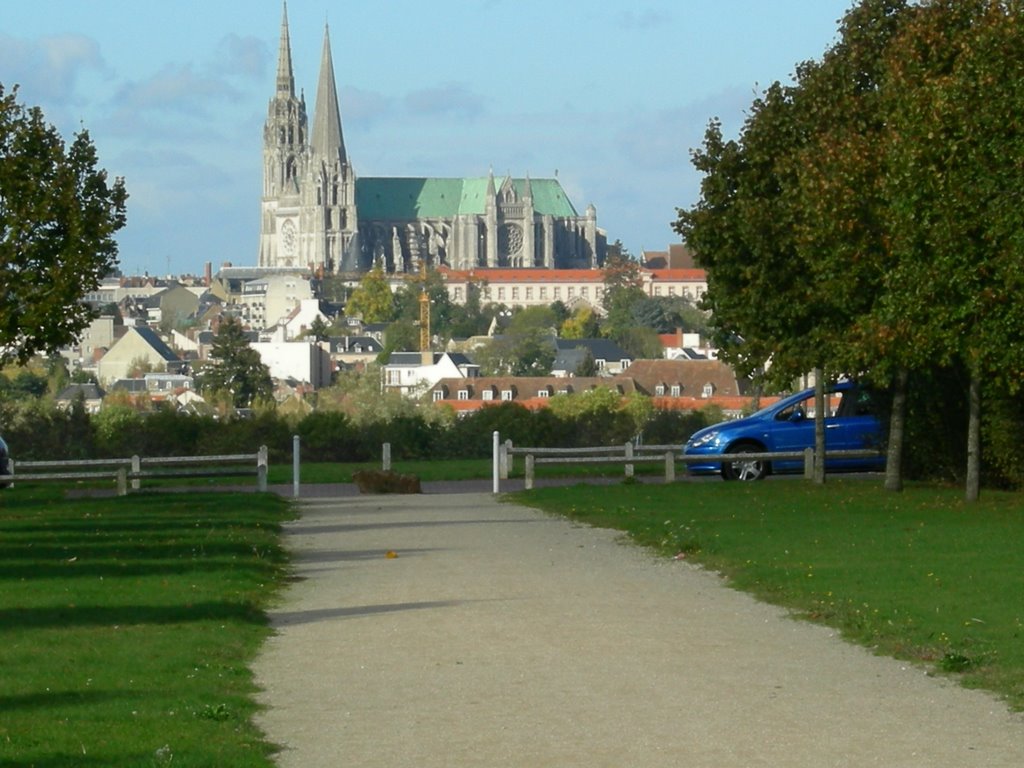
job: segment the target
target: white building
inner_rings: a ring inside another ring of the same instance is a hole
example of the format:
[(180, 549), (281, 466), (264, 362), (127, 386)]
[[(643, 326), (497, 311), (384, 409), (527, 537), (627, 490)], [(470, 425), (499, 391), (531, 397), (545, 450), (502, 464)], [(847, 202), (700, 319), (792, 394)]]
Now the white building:
[(270, 341), (268, 342), (255, 342), (250, 345), (260, 356), (262, 362), (268, 367), (273, 378), (283, 380), (291, 379), (301, 382), (308, 383), (317, 389), (327, 386), (331, 383), (332, 367), (327, 345), (308, 341)]
[(443, 379), (460, 378), (475, 378), (479, 376), (479, 366), (472, 363), (466, 356), (459, 353), (403, 352), (391, 353), (388, 363), (383, 366), (382, 375), (383, 379), (382, 384), (385, 391), (397, 391), (408, 397), (419, 397)]
[[(464, 304), (470, 290), (479, 290), (482, 303), (492, 302), (512, 307), (546, 306), (558, 300), (572, 309), (584, 303), (601, 312), (604, 290), (604, 271), (597, 269), (491, 269), (483, 268), (461, 271), (442, 268), (438, 269), (445, 281), (449, 297), (455, 303)], [(683, 297), (695, 302), (707, 291), (706, 272), (701, 269), (650, 269), (641, 267), (639, 271), (644, 292), (651, 297)]]

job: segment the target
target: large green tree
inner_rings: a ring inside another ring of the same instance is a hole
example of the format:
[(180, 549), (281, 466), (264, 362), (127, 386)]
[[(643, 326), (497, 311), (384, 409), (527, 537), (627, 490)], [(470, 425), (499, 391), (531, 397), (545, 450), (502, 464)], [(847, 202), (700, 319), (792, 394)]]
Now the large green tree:
[(213, 339), (210, 355), (211, 364), (206, 367), (200, 376), (200, 388), (207, 394), (227, 394), (235, 408), (250, 407), (258, 401), (270, 401), (273, 395), (273, 383), (267, 366), (262, 363), (259, 353), (250, 346), (241, 322), (235, 318), (225, 318)]
[(643, 286), (643, 279), (639, 262), (631, 256), (627, 250), (620, 247), (612, 248), (603, 265), (603, 276), (604, 288), (602, 303), (606, 314), (605, 329), (608, 336), (616, 338), (619, 333), (635, 325), (632, 315), (632, 308), (635, 303), (644, 299), (646, 295)]
[(381, 267), (377, 264), (363, 276), (358, 287), (353, 290), (345, 307), (345, 314), (350, 317), (359, 317), (366, 323), (386, 322), (395, 318), (395, 300), (386, 275)]
[(93, 314), (80, 300), (116, 266), (117, 246), (113, 235), (124, 226), (126, 194), (122, 178), (108, 184), (106, 171), (97, 168), (97, 154), (86, 130), (78, 132), (69, 146), (37, 107), (27, 108), (17, 102), (17, 88), (7, 93), (0, 84), (0, 363), (15, 359), (23, 362), (37, 352), (54, 350), (72, 341), (89, 323)]
[(970, 413), (967, 446), (967, 497), (976, 498), (980, 472), (981, 390), (1015, 394), (1024, 375), (1024, 351), (1018, 337), (1024, 317), (1022, 294), (1024, 214), (1017, 202), (1024, 174), (1015, 159), (1024, 155), (1024, 135), (1019, 116), (1024, 105), (1024, 4), (1016, 0), (862, 0), (843, 18), (839, 40), (820, 61), (800, 65), (794, 86), (773, 85), (755, 103), (739, 140), (727, 142), (713, 123), (694, 161), (705, 174), (699, 205), (681, 213), (675, 227), (696, 250), (709, 275), (708, 303), (726, 356), (749, 370), (768, 358), (783, 376), (818, 366), (897, 383), (890, 437), (890, 470), (899, 464), (900, 420), (908, 373), (941, 367), (965, 372), (964, 413)]
[(981, 468), (981, 390), (1017, 396), (1024, 373), (1024, 349), (1019, 341), (1024, 317), (1024, 215), (1018, 202), (1024, 174), (1018, 159), (1024, 154), (1024, 129), (1019, 118), (1024, 106), (1024, 2), (990, 0), (934, 0), (920, 5), (893, 51), (887, 113), (891, 140), (888, 145), (886, 186), (894, 248), (898, 256), (879, 319), (883, 327), (900, 329), (899, 339), (912, 355), (927, 354), (934, 362), (963, 369), (968, 385), (966, 395), (967, 431), (966, 494), (969, 501), (978, 498)]

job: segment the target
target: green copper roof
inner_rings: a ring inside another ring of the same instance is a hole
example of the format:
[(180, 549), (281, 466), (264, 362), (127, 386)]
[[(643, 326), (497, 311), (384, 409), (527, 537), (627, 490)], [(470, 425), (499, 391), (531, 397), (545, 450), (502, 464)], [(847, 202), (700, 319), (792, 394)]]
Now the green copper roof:
[[(485, 214), (489, 177), (471, 178), (367, 178), (356, 180), (356, 202), (360, 220), (410, 220), (420, 218), (438, 218), (469, 214)], [(574, 217), (578, 215), (557, 179), (530, 179), (535, 214), (559, 217)], [(526, 179), (511, 179), (520, 199), (524, 197), (527, 183)], [(495, 178), (495, 188), (500, 190), (505, 180)]]

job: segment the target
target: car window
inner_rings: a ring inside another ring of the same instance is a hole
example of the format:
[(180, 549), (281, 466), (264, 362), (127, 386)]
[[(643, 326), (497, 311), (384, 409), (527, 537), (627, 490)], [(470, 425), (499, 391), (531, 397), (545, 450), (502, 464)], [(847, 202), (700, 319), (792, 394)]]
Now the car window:
[(800, 412), (803, 417), (813, 419), (814, 417), (814, 399), (813, 395), (796, 402), (778, 412), (774, 419), (778, 421), (791, 421), (796, 413)]
[(835, 414), (842, 417), (871, 416), (876, 415), (876, 410), (873, 397), (870, 391), (858, 388), (843, 393), (842, 400)]

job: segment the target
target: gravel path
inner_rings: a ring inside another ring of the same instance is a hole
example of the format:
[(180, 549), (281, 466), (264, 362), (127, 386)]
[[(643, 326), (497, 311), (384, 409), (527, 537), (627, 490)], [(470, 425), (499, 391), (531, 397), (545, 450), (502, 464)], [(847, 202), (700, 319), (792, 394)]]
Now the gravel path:
[(288, 532), (301, 580), (291, 585), (273, 618), (277, 630), (255, 665), (266, 709), (258, 720), (271, 740), (283, 746), (277, 762), (283, 767), (587, 767), (702, 768), (869, 766), (1018, 768), (1024, 764), (1024, 717), (1011, 713), (996, 699), (846, 644), (827, 629), (790, 620), (782, 612), (723, 586), (719, 578), (683, 562), (658, 560), (620, 541), (613, 532), (579, 526), (480, 494), (308, 499)]

